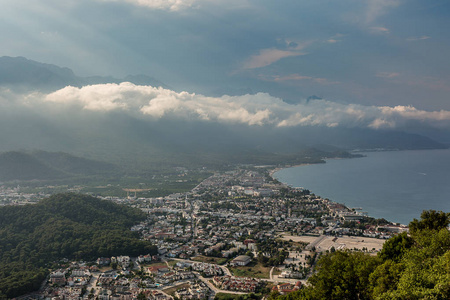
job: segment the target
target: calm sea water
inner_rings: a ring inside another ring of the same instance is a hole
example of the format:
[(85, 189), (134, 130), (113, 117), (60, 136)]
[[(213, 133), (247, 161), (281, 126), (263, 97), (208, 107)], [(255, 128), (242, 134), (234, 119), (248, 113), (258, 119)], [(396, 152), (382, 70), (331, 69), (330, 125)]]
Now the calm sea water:
[(329, 160), (324, 164), (309, 165), (284, 169), (275, 173), (274, 177), (280, 181), (294, 187), (303, 187), (320, 196), (344, 204), (349, 207), (360, 207), (372, 217), (383, 218), (393, 222), (407, 224), (414, 218), (420, 218), (421, 211), (432, 209), (450, 212), (450, 149), (440, 150), (398, 151), (363, 153), (368, 157), (349, 159), (337, 159)]

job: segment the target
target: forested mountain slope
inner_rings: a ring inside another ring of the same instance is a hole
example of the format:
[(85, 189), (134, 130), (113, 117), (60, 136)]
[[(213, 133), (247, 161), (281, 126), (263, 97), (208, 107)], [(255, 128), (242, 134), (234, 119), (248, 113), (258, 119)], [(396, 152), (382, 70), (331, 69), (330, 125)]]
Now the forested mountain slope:
[(74, 194), (59, 194), (43, 200), (37, 204), (33, 205), (0, 207), (0, 299), (5, 297), (10, 298), (38, 289), (48, 272), (48, 267), (51, 262), (64, 258), (73, 259), (94, 259), (98, 257), (109, 257), (119, 255), (128, 255), (135, 256), (148, 253), (155, 254), (157, 249), (148, 242), (141, 241), (137, 233), (130, 230), (131, 226), (146, 218), (146, 214), (139, 210), (115, 204), (109, 201), (100, 200), (90, 196)]

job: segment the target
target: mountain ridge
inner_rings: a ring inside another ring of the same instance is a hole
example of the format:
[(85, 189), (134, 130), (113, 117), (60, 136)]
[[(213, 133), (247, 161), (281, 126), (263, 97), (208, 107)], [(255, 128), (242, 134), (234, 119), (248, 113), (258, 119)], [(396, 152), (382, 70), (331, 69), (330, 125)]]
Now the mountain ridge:
[(139, 85), (149, 85), (157, 87), (170, 88), (169, 86), (154, 78), (143, 74), (129, 75), (122, 79), (109, 76), (94, 76), (82, 77), (78, 76), (69, 68), (30, 60), (24, 57), (16, 57), (4, 56), (0, 58), (0, 86), (4, 86), (21, 90), (36, 89), (44, 91), (50, 91), (60, 89), (66, 86), (70, 86), (81, 87), (87, 85), (113, 83), (130, 82)]
[(84, 158), (79, 157), (63, 152), (49, 152), (40, 150), (32, 152), (11, 151), (0, 153), (0, 181), (27, 180), (44, 180), (65, 179), (76, 176), (88, 176), (105, 174), (109, 172), (113, 172), (119, 169), (112, 164)]
[[(256, 163), (279, 163), (279, 158), (295, 159), (295, 155), (316, 145), (326, 145), (345, 150), (384, 149), (388, 150), (439, 149), (448, 147), (424, 135), (392, 130), (379, 130), (367, 128), (314, 126), (280, 127), (269, 125), (250, 125), (231, 123), (224, 124), (211, 121), (186, 118), (156, 118), (119, 111), (92, 111), (69, 105), (59, 105), (43, 101), (44, 107), (22, 105), (28, 94), (18, 95), (17, 105), (8, 105), (8, 95), (0, 105), (7, 105), (0, 112), (0, 140), (8, 141), (0, 144), (0, 151), (14, 151), (18, 149), (29, 151), (36, 149), (51, 152), (69, 152), (74, 155), (109, 162), (120, 165), (161, 168), (167, 166), (196, 166), (209, 165), (220, 166), (226, 164), (251, 162)], [(0, 85), (17, 87), (27, 90), (37, 89), (42, 91), (50, 89), (61, 88), (69, 84), (79, 86), (90, 83), (108, 83), (121, 80), (110, 77), (93, 76), (89, 77), (77, 77), (71, 69), (37, 62), (21, 57), (5, 57), (0, 57)], [(124, 78), (139, 85), (149, 83), (152, 79), (144, 75), (130, 75)], [(68, 173), (61, 166), (54, 168), (63, 174)], [(49, 174), (54, 172), (48, 169)]]

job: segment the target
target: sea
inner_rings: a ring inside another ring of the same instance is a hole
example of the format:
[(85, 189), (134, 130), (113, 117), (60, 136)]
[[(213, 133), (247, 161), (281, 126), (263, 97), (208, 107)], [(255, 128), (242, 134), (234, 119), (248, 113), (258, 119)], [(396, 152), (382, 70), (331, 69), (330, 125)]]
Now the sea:
[(372, 217), (379, 218), (384, 218), (389, 221), (406, 225), (415, 218), (419, 219), (422, 211), (431, 209), (439, 211), (450, 212), (450, 149), (436, 150), (383, 151), (361, 153), (366, 157), (345, 159), (328, 159), (325, 164), (314, 164), (288, 168), (276, 172), (272, 175), (281, 182), (293, 187), (302, 187), (323, 198), (327, 198), (334, 202), (342, 203), (351, 208), (356, 208)]

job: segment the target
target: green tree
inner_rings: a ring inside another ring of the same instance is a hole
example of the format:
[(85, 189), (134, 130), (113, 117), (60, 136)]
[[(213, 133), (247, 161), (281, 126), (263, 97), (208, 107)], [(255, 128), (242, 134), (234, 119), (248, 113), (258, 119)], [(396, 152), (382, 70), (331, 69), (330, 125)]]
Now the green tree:
[(312, 292), (315, 299), (370, 299), (369, 275), (373, 272), (380, 262), (379, 258), (373, 257), (359, 252), (353, 253), (346, 251), (338, 251), (324, 255), (317, 263), (317, 273), (308, 280), (313, 286)]
[(385, 242), (382, 249), (377, 255), (384, 261), (389, 259), (397, 261), (401, 259), (404, 254), (413, 246), (414, 240), (405, 232), (391, 238)]
[(414, 219), (409, 225), (409, 231), (413, 235), (419, 231), (424, 230), (439, 230), (448, 226), (450, 222), (450, 213), (446, 213), (441, 211), (437, 212), (434, 210), (430, 210), (426, 211), (423, 211), (421, 215), (421, 220)]

